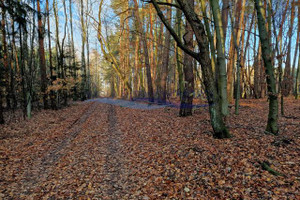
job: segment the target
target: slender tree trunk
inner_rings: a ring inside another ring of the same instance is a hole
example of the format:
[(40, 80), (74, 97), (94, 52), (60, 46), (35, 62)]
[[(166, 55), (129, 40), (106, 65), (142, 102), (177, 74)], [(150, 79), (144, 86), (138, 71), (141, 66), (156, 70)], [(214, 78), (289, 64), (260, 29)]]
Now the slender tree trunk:
[[(77, 77), (76, 60), (75, 52), (74, 41), (73, 24), (73, 19), (72, 4), (72, 0), (70, 0), (69, 3), (69, 7), (70, 23), (71, 39), (72, 58), (72, 62), (73, 76), (75, 80), (76, 83), (77, 81)], [(78, 93), (77, 84), (75, 84), (74, 87), (74, 94), (73, 99), (76, 101), (78, 97)]]
[[(9, 66), (10, 84), (10, 98), (12, 102), (12, 108), (13, 112), (14, 112), (17, 106), (16, 97), (15, 82), (15, 75), (13, 59), (14, 59), (14, 49), (13, 44), (11, 39), (10, 42), (10, 51), (9, 62)], [(8, 26), (7, 28), (7, 32), (9, 32)], [(10, 36), (11, 35), (13, 34), (11, 30)], [(10, 21), (13, 23), (13, 20)], [(12, 27), (11, 29), (13, 29)], [(13, 27), (13, 24), (12, 25)]]
[[(0, 124), (4, 124), (5, 122), (3, 112), (3, 103), (2, 99), (3, 95), (2, 92), (2, 88), (0, 84)], [(0, 72), (2, 72), (0, 74), (3, 72), (3, 68), (2, 71), (0, 68)], [(2, 78), (1, 75), (0, 76), (0, 78)]]
[[(51, 36), (50, 19), (49, 4), (49, 0), (46, 0), (46, 4), (47, 18), (48, 36), (49, 60), (50, 80), (51, 78), (50, 84), (53, 85), (53, 81), (57, 80), (56, 79), (56, 76), (55, 78), (53, 70), (52, 55), (51, 40)], [(55, 92), (52, 90), (51, 89), (50, 94), (51, 107), (54, 111), (56, 108), (56, 101), (55, 103), (56, 96)]]
[[(229, 54), (229, 60), (227, 64), (227, 77), (228, 75), (227, 84), (227, 88), (228, 102), (231, 103), (233, 102), (233, 98), (234, 94), (233, 90), (234, 86), (234, 62), (236, 58), (236, 54), (233, 39), (233, 37), (231, 37), (231, 40)], [(245, 6), (246, 0), (238, 0), (235, 11), (235, 29), (237, 30), (233, 30), (231, 31), (236, 31), (236, 36), (238, 41), (237, 42), (239, 46), (240, 41), (240, 37), (241, 33), (242, 25), (244, 21)]]
[[(298, 43), (297, 43), (299, 51), (298, 60), (298, 64), (295, 76), (295, 89), (294, 87), (295, 99), (299, 98), (298, 97), (299, 87), (298, 85), (299, 77), (300, 59), (300, 41), (298, 37)], [(298, 35), (300, 38), (300, 7), (298, 7)]]
[(227, 89), (227, 75), (226, 70), (225, 49), (225, 43), (221, 17), (218, 1), (212, 0), (210, 0), (214, 21), (215, 31), (216, 31), (217, 43), (217, 64), (218, 78), (217, 83), (218, 81), (218, 92), (220, 97), (220, 101), (222, 112), (224, 116), (228, 115), (228, 110)]
[(138, 82), (139, 78), (139, 53), (140, 43), (139, 36), (136, 36), (135, 41), (135, 55), (134, 59), (135, 63), (134, 61), (135, 66), (134, 73), (134, 81), (133, 94), (135, 98), (139, 96), (139, 89), (138, 84), (139, 86)]
[(41, 1), (37, 0), (38, 19), (38, 29), (39, 47), (40, 64), (41, 82), (41, 92), (43, 96), (43, 99), (44, 109), (46, 109), (48, 108), (47, 97), (47, 93), (46, 91), (47, 87), (47, 83), (46, 64), (45, 60), (44, 41), (44, 27), (42, 23), (42, 16), (40, 8), (40, 2)]
[[(284, 101), (282, 89), (282, 73), (283, 75), (282, 65), (283, 59), (282, 61), (281, 51), (280, 51), (278, 39), (276, 29), (275, 20), (273, 16), (272, 21), (273, 27), (273, 31), (275, 38), (275, 46), (277, 54), (278, 64), (278, 69), (279, 73), (278, 75), (279, 79), (278, 88), (278, 94), (280, 94), (280, 100), (281, 98), (280, 107), (281, 115), (284, 116)], [(269, 4), (269, 9), (272, 10), (271, 4)], [(273, 14), (273, 11), (272, 12)]]
[[(295, 50), (293, 63), (292, 67), (292, 71), (291, 75), (293, 79), (292, 83), (293, 89), (293, 93), (295, 90), (295, 81), (296, 75), (295, 71), (296, 69), (296, 65), (297, 55), (300, 54), (299, 47), (299, 45), (298, 45), (300, 41), (300, 23), (299, 21), (300, 17), (298, 19), (298, 30), (296, 42), (296, 48)], [(297, 12), (300, 13), (300, 11)], [(300, 16), (300, 14), (298, 15)]]
[(215, 74), (216, 79), (217, 81), (219, 76), (218, 73), (219, 73), (215, 66), (216, 64), (215, 46), (214, 41), (214, 37), (211, 32), (210, 27), (210, 23), (209, 23), (206, 11), (206, 4), (205, 0), (201, 0), (201, 6), (202, 12), (204, 19), (205, 27), (207, 34), (210, 45), (210, 49), (211, 55), (212, 65), (213, 71)]
[[(178, 79), (178, 85), (180, 100), (182, 100), (184, 90), (183, 73), (183, 68), (182, 66), (180, 57), (181, 57), (180, 53), (180, 49), (176, 44), (176, 60)], [(182, 20), (181, 17), (182, 13), (180, 9), (177, 9), (176, 11), (176, 15), (177, 33), (180, 38), (181, 38), (181, 24)]]
[(23, 28), (21, 24), (19, 24), (19, 32), (20, 40), (19, 38), (20, 48), (20, 60), (21, 66), (20, 64), (21, 72), (21, 83), (22, 87), (23, 103), (23, 117), (25, 120), (26, 116), (26, 110), (27, 104), (26, 95), (27, 89), (26, 91), (26, 86), (25, 67), (24, 51), (23, 48), (24, 47), (23, 42)]
[[(13, 71), (15, 71), (15, 76), (19, 75), (19, 65), (17, 52), (15, 38), (15, 30), (14, 19), (11, 19), (12, 27), (12, 42), (11, 40), (12, 44), (12, 57), (16, 58), (15, 59), (15, 63)], [(14, 108), (17, 108), (18, 106), (18, 101), (16, 95), (14, 97)], [(18, 81), (16, 81), (16, 86), (18, 85)], [(16, 93), (14, 94), (17, 94), (17, 91), (15, 91)]]
[[(299, 87), (299, 82), (298, 82), (299, 80), (300, 72), (299, 68), (300, 70), (300, 52), (298, 58), (298, 63), (296, 75), (295, 91), (295, 99), (298, 99)], [(298, 44), (300, 49), (300, 42)]]
[[(171, 35), (169, 31), (166, 31), (165, 37), (165, 41), (163, 55), (162, 67), (161, 71), (161, 75), (160, 86), (161, 90), (159, 93), (159, 100), (158, 98), (159, 103), (165, 104), (166, 103), (167, 89), (167, 81), (168, 73), (169, 57), (170, 57), (169, 55), (171, 43)], [(167, 17), (170, 24), (171, 24), (172, 16), (172, 9), (168, 7), (167, 10)], [(166, 2), (171, 3), (171, 1), (169, 0)]]
[(283, 81), (282, 85), (283, 89), (283, 94), (285, 97), (289, 96), (290, 93), (292, 89), (293, 80), (293, 76), (291, 76), (291, 48), (293, 32), (293, 27), (295, 15), (295, 11), (294, 0), (292, 1), (291, 20), (291, 21), (288, 33), (288, 41), (287, 52), (285, 68), (284, 73)]
[(144, 54), (146, 70), (147, 78), (148, 94), (149, 102), (154, 102), (154, 98), (152, 82), (151, 73), (151, 69), (150, 65), (147, 41), (144, 29), (143, 30), (143, 25), (140, 19), (139, 13), (138, 10), (138, 5), (137, 0), (134, 0), (135, 7), (134, 10), (135, 15), (137, 23), (137, 27), (139, 27), (140, 32), (141, 30), (141, 35), (143, 44)]
[(82, 37), (82, 43), (81, 48), (82, 46), (81, 55), (81, 70), (82, 75), (81, 92), (81, 100), (83, 101), (87, 99), (86, 95), (87, 77), (87, 73), (85, 59), (85, 51), (86, 33), (86, 29), (84, 21), (84, 9), (83, 0), (80, 0), (80, 17), (82, 33), (81, 35)]
[(226, 40), (227, 31), (228, 19), (228, 15), (230, 7), (229, 2), (229, 0), (223, 0), (222, 11), (222, 23), (223, 27), (224, 43)]
[[(239, 113), (239, 109), (240, 91), (240, 69), (241, 65), (240, 64), (241, 62), (240, 47), (237, 42), (237, 38), (235, 34), (235, 31), (232, 31), (233, 40), (235, 49), (236, 49), (237, 56), (236, 71), (236, 81), (237, 79), (236, 87), (236, 91), (235, 108), (235, 114), (238, 115)], [(234, 24), (232, 15), (229, 16), (231, 16), (232, 30), (234, 30)]]
[[(57, 68), (56, 65), (53, 65), (53, 70), (55, 74), (53, 78), (56, 80), (56, 78), (61, 78), (60, 75), (60, 71), (61, 61), (60, 57), (61, 51), (60, 41), (59, 32), (59, 20), (57, 6), (57, 1), (55, 0), (53, 0), (53, 10), (55, 21), (55, 36), (56, 56), (55, 54), (56, 58)], [(55, 98), (56, 96), (56, 107), (60, 107), (59, 96), (60, 98), (60, 94), (61, 93), (57, 92)]]
[(263, 13), (263, 9), (261, 0), (255, 0), (255, 6), (257, 14), (258, 24), (259, 34), (260, 40), (262, 47), (262, 55), (264, 62), (264, 63), (266, 70), (266, 76), (268, 88), (269, 105), (269, 109), (268, 120), (266, 131), (273, 134), (277, 135), (279, 131), (278, 128), (277, 124), (278, 118), (278, 104), (276, 88), (276, 82), (273, 69), (272, 60), (272, 53), (271, 48), (268, 37), (268, 33), (266, 29), (265, 19), (264, 18), (262, 14)]
[[(5, 9), (4, 0), (1, 0), (0, 4), (1, 6), (1, 13), (2, 17), (1, 24), (2, 37), (1, 52), (1, 58), (3, 61), (3, 65), (4, 66), (0, 65), (0, 124), (4, 124), (3, 109), (3, 95), (4, 97), (3, 90), (6, 80), (6, 75), (8, 67), (8, 62), (6, 41), (5, 18), (6, 13)], [(5, 82), (3, 82), (1, 81), (5, 80)]]
[(87, 59), (87, 92), (88, 92), (87, 96), (90, 100), (91, 96), (91, 82), (90, 78), (91, 80), (90, 65), (90, 55), (89, 38), (89, 20), (88, 15), (90, 11), (89, 12), (89, 7), (90, 3), (89, 0), (87, 0), (86, 5), (87, 5), (86, 12), (86, 18), (85, 16), (86, 23), (85, 28), (86, 26), (86, 43)]

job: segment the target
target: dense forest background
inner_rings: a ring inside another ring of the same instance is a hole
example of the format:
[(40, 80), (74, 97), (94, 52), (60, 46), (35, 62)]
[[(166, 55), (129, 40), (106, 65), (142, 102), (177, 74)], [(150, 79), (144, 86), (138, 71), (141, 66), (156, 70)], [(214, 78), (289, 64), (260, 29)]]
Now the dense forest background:
[(295, 0), (224, 0), (220, 1), (206, 0), (168, 0), (164, 1), (112, 0), (0, 0), (1, 11), (0, 122), (5, 123), (4, 113), (22, 109), (24, 118), (30, 118), (32, 108), (58, 109), (68, 105), (70, 100), (77, 101), (102, 96), (107, 96), (134, 100), (147, 98), (149, 102), (165, 104), (176, 98), (180, 100), (180, 116), (192, 115), (193, 99), (198, 98), (208, 101), (211, 120), (216, 138), (231, 137), (226, 129), (224, 119), (228, 114), (228, 106), (235, 104), (235, 113), (238, 114), (239, 98), (269, 98), (269, 113), (267, 131), (277, 135), (278, 99), (281, 99), (281, 114), (284, 115), (284, 97), (293, 96), (297, 98), (299, 91), (299, 46), (300, 22), (299, 2)]

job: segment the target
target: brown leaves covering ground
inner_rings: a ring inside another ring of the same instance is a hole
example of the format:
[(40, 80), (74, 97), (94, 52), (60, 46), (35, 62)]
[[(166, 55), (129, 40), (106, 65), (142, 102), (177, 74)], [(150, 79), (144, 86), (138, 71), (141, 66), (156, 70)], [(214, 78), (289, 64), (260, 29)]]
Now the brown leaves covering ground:
[[(38, 113), (30, 120), (0, 126), (0, 199), (114, 199), (270, 199), (300, 199), (300, 110), (299, 101), (291, 100), (286, 100), (286, 117), (280, 117), (279, 123), (281, 132), (279, 136), (264, 135), (268, 109), (266, 100), (243, 100), (241, 104), (240, 115), (236, 116), (232, 113), (228, 120), (229, 128), (234, 137), (230, 139), (222, 140), (213, 139), (207, 108), (201, 108), (195, 111), (194, 116), (185, 118), (178, 117), (178, 110), (173, 108), (167, 108), (156, 110), (137, 110), (104, 104), (95, 103), (83, 103), (58, 111), (45, 111)], [(284, 176), (275, 176), (261, 168), (260, 162), (268, 161), (273, 169), (279, 172)]]

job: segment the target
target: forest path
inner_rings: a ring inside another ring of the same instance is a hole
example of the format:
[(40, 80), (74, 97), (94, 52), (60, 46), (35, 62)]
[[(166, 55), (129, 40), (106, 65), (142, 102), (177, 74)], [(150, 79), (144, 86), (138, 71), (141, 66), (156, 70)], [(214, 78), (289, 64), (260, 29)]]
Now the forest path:
[(126, 193), (125, 186), (126, 188), (126, 178), (124, 181), (125, 174), (123, 173), (125, 169), (124, 166), (124, 155), (122, 152), (122, 134), (118, 127), (118, 122), (114, 105), (108, 105), (108, 126), (109, 124), (108, 131), (108, 135), (106, 143), (105, 141), (106, 155), (105, 163), (104, 165), (105, 183), (107, 186), (105, 193), (105, 195), (113, 199), (119, 199), (123, 197)]
[[(96, 102), (85, 103), (85, 109), (80, 113), (78, 118), (72, 121), (62, 132), (56, 133), (50, 132), (41, 137), (32, 138), (29, 142), (25, 141), (20, 146), (24, 149), (19, 152), (13, 150), (5, 157), (9, 163), (0, 167), (4, 169), (0, 174), (0, 199), (9, 199), (12, 197), (19, 199), (55, 199), (58, 197), (75, 198), (88, 195), (94, 196), (95, 199), (121, 199), (128, 194), (132, 183), (129, 179), (130, 171), (126, 163), (126, 156), (122, 151), (122, 134), (118, 126), (118, 120), (115, 106)], [(3, 189), (4, 183), (8, 184)], [(15, 166), (10, 170), (9, 166)]]
[(89, 102), (95, 102), (107, 104), (121, 106), (119, 107), (124, 107), (133, 109), (146, 110), (151, 110), (163, 108), (167, 106), (168, 105), (157, 105), (142, 103), (140, 103), (136, 101), (123, 100), (119, 99), (105, 98), (95, 98), (97, 99), (93, 99), (86, 101)]

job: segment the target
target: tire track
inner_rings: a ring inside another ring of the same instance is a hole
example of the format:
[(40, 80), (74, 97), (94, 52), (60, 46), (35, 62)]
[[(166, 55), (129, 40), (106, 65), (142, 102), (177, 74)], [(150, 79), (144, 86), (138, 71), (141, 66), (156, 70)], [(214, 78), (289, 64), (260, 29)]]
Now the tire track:
[(51, 148), (45, 156), (35, 161), (33, 166), (25, 173), (24, 182), (26, 185), (26, 189), (25, 194), (27, 195), (33, 193), (33, 189), (40, 183), (47, 180), (52, 170), (51, 170), (64, 155), (63, 150), (67, 148), (75, 139), (82, 130), (83, 125), (88, 119), (96, 109), (98, 103), (93, 103), (85, 110), (83, 114), (68, 127), (69, 131), (66, 132), (63, 138), (54, 145)]
[(122, 153), (120, 148), (121, 146), (121, 138), (122, 134), (117, 128), (117, 120), (115, 107), (113, 105), (109, 105), (108, 112), (108, 138), (106, 144), (106, 151), (107, 151), (105, 163), (104, 168), (106, 176), (105, 182), (106, 184), (106, 192), (105, 190), (106, 196), (110, 199), (120, 199), (124, 193), (124, 184), (122, 184), (122, 172), (124, 168), (124, 163)]

